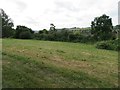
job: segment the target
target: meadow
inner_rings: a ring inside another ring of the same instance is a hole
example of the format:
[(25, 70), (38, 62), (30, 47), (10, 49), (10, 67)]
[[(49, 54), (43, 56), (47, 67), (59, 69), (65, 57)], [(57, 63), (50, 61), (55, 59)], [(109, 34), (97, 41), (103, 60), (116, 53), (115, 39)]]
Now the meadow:
[(2, 76), (3, 82), (2, 80), (3, 88), (56, 88), (111, 88), (118, 87), (118, 52), (116, 51), (108, 50), (96, 49), (94, 45), (90, 45), (79, 43), (62, 42), (48, 41), (33, 40), (3, 39), (2, 42), (2, 70), (3, 68)]

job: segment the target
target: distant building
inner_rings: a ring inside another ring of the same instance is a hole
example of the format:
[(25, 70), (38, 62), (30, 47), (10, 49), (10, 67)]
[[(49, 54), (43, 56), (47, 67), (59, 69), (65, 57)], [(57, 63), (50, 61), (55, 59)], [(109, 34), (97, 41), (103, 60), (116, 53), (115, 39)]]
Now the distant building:
[(34, 31), (34, 33), (39, 33), (39, 31)]
[(60, 31), (66, 30), (74, 32), (79, 32), (83, 35), (91, 35), (91, 28), (90, 27), (86, 28), (72, 27), (74, 28), (67, 28), (57, 29), (56, 28), (57, 32), (62, 32)]

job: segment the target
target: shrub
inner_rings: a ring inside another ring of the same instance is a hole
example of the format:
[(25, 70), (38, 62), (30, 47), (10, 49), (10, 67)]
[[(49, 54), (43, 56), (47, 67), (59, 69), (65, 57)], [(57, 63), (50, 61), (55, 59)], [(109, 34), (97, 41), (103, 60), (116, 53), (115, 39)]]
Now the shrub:
[(117, 40), (102, 41), (97, 43), (96, 44), (96, 48), (101, 49), (114, 50), (120, 50), (120, 45), (119, 47), (120, 41), (118, 38)]
[(23, 31), (25, 32), (21, 32), (20, 35), (20, 39), (31, 39), (32, 37), (32, 35), (30, 31)]

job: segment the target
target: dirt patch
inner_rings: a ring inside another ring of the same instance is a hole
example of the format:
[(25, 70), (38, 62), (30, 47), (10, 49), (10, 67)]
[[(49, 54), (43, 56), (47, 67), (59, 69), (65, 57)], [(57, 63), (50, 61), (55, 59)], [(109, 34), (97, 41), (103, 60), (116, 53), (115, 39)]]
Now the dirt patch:
[(82, 54), (87, 55), (92, 55), (90, 53), (86, 52), (82, 52)]
[(91, 65), (87, 62), (83, 61), (69, 60), (70, 61), (66, 60), (65, 60), (61, 57), (56, 55), (56, 56), (53, 57), (49, 60), (54, 61), (52, 62), (59, 66), (70, 68), (78, 68), (76, 69), (85, 68), (89, 68)]

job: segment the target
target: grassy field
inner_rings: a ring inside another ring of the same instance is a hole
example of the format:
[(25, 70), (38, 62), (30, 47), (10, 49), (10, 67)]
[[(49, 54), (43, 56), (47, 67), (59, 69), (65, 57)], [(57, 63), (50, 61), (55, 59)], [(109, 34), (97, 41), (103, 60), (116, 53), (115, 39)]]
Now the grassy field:
[(108, 88), (118, 87), (118, 54), (116, 51), (104, 50), (96, 49), (93, 45), (89, 45), (78, 43), (58, 42), (47, 41), (31, 40), (25, 40), (7, 39), (3, 39), (3, 48), (2, 52), (3, 62), (2, 60), (3, 68), (3, 88), (8, 88), (6, 87), (13, 88), (24, 88), (22, 87), (29, 88), (88, 88), (101, 88), (106, 87), (104, 88), (110, 87)]

